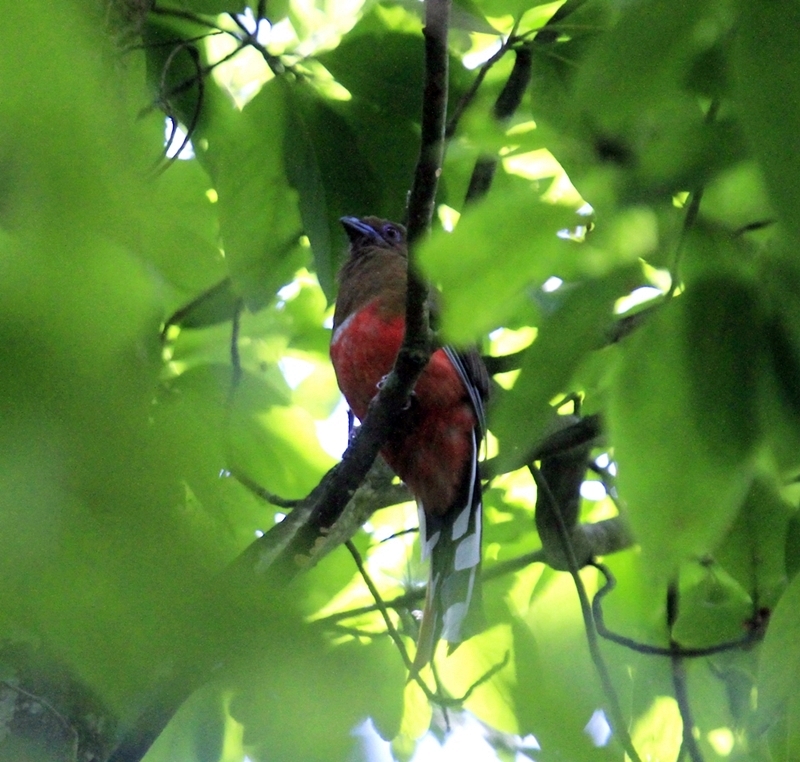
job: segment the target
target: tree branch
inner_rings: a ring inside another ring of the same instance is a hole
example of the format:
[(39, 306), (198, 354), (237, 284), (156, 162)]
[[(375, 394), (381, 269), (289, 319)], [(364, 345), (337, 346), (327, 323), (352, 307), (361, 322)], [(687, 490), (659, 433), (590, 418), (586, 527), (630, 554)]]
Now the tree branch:
[(537, 489), (551, 505), (551, 510), (557, 520), (563, 545), (564, 554), (568, 561), (569, 572), (573, 579), (579, 598), (589, 650), (603, 687), (614, 728), (627, 755), (635, 762), (642, 762), (631, 740), (611, 677), (599, 646), (592, 608), (581, 577), (578, 562), (573, 550), (569, 531), (563, 520), (556, 500), (542, 474), (535, 466), (531, 465), (529, 469), (536, 483)]
[(750, 621), (746, 634), (735, 640), (722, 642), (711, 646), (696, 648), (687, 648), (672, 640), (669, 647), (655, 646), (637, 641), (609, 630), (605, 625), (602, 604), (602, 599), (616, 587), (616, 580), (609, 568), (604, 564), (595, 561), (590, 564), (601, 572), (606, 580), (603, 586), (597, 591), (592, 602), (592, 609), (598, 634), (603, 638), (641, 654), (673, 658), (676, 654), (683, 659), (704, 657), (728, 651), (748, 648), (763, 638), (768, 620), (763, 617), (760, 611), (754, 611), (753, 617)]
[[(494, 106), (493, 113), (495, 119), (501, 124), (507, 123), (516, 111), (520, 104), (530, 82), (531, 72), (532, 54), (529, 48), (521, 47), (516, 50), (516, 59), (511, 73)], [(465, 200), (465, 204), (473, 203), (486, 195), (490, 189), (499, 159), (497, 155), (481, 156), (477, 159), (469, 184)]]
[(451, 0), (426, 0), (426, 24), (423, 30), (425, 45), (425, 84), (424, 89), (420, 152), (408, 201), (407, 222), (409, 248), (413, 250), (414, 245), (428, 230), (433, 216), (437, 187), (443, 159), (448, 93), (448, 72), (449, 64), (447, 44)]
[(687, 751), (692, 762), (704, 762), (703, 756), (693, 732), (695, 727), (689, 699), (685, 665), (672, 634), (673, 627), (678, 617), (679, 601), (679, 592), (677, 580), (673, 580), (668, 586), (666, 611), (667, 615), (667, 624), (670, 634), (670, 648), (674, 651), (671, 657), (671, 672), (676, 701), (678, 706), (682, 721), (682, 748)]

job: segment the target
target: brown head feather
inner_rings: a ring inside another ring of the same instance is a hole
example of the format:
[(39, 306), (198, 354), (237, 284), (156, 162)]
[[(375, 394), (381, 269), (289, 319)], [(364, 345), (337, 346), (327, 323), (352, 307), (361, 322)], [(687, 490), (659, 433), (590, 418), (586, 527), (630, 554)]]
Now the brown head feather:
[(380, 295), (381, 311), (388, 317), (404, 314), (407, 283), (407, 247), (404, 226), (374, 217), (355, 218), (348, 217), (341, 219), (350, 240), (349, 256), (339, 272), (339, 289), (333, 321), (334, 330), (351, 315)]

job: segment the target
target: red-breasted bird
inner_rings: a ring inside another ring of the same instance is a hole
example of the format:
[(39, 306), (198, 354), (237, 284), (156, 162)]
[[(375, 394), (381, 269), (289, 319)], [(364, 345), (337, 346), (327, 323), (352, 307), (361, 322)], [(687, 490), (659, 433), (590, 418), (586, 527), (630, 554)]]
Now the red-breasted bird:
[[(482, 627), (482, 611), (479, 576), (482, 510), (478, 454), (485, 429), (484, 406), (489, 387), (488, 373), (476, 350), (458, 352), (449, 347), (436, 348), (415, 386), (406, 412), (380, 453), (389, 465), (414, 493), (419, 509), (423, 558), (431, 558), (430, 578), (415, 662), (418, 668), (430, 662), (439, 638), (448, 641), (451, 650)], [(341, 221), (350, 240), (349, 256), (339, 274), (339, 290), (333, 322), (331, 357), (339, 385), (354, 414), (362, 420), (383, 379), (391, 370), (404, 337), (408, 259), (405, 230), (401, 225), (373, 217), (344, 217)]]

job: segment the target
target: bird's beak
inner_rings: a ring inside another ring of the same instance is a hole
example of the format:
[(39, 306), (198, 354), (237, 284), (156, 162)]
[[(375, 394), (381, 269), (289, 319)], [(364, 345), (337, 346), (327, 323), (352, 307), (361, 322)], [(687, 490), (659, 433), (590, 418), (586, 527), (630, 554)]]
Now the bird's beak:
[(371, 227), (356, 217), (348, 216), (339, 218), (351, 243), (355, 243), (365, 238), (376, 241), (380, 240), (378, 233)]

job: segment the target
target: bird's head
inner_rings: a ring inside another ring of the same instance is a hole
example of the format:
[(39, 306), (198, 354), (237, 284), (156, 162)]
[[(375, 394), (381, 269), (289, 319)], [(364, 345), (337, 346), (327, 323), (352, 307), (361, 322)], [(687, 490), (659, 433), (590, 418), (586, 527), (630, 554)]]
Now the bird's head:
[(348, 216), (340, 220), (350, 241), (351, 254), (356, 254), (363, 250), (367, 250), (375, 248), (393, 250), (407, 257), (406, 238), (406, 231), (403, 225), (371, 216), (360, 218)]
[(350, 241), (349, 254), (339, 273), (339, 291), (334, 318), (335, 327), (354, 312), (378, 296), (387, 314), (404, 314), (408, 260), (405, 228), (400, 224), (371, 216), (359, 218), (350, 216), (341, 218), (341, 222)]

